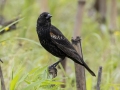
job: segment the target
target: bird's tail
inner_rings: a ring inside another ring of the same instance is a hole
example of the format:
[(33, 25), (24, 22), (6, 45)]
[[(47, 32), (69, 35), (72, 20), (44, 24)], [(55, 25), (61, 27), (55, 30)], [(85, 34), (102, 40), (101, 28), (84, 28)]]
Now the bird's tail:
[(85, 67), (92, 76), (96, 76), (94, 72), (89, 68), (85, 62), (84, 62), (83, 66)]
[(81, 65), (85, 67), (92, 76), (96, 76), (94, 72), (90, 69), (80, 56), (79, 56), (81, 60), (79, 60), (83, 63)]

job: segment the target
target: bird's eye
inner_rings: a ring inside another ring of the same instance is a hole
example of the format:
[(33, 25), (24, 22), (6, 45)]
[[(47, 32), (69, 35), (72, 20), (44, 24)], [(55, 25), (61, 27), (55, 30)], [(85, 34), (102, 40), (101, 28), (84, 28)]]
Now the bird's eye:
[(47, 17), (47, 15), (45, 14), (42, 16)]

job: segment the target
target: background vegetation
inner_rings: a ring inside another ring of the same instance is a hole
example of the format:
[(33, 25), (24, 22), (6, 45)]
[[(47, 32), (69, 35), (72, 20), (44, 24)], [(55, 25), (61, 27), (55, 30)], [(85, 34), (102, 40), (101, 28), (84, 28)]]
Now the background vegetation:
[[(36, 31), (36, 21), (40, 13), (44, 11), (49, 11), (52, 15), (52, 24), (59, 28), (70, 41), (73, 34), (74, 23), (77, 9), (77, 1), (69, 0), (13, 0), (7, 0), (4, 9), (4, 11), (0, 12), (7, 20), (11, 20), (19, 16), (20, 16), (20, 20), (17, 25), (17, 29), (0, 35), (0, 57), (5, 63), (1, 64), (5, 82), (6, 89), (13, 90), (76, 90), (74, 65), (73, 60), (67, 59), (67, 74), (62, 69), (58, 69), (58, 76), (54, 79), (48, 78), (47, 71), (47, 67), (59, 59), (56, 58), (44, 50), (39, 43), (38, 37)], [(81, 34), (84, 59), (91, 69), (97, 74), (99, 66), (103, 67), (101, 87), (101, 90), (120, 90), (120, 46), (120, 9), (120, 0), (117, 0), (118, 15), (117, 16), (117, 27), (111, 36), (109, 32), (109, 26), (111, 22), (110, 19), (110, 0), (107, 1), (107, 6), (108, 8), (106, 20), (107, 20), (106, 24), (101, 26), (96, 19), (97, 17), (96, 11), (91, 11), (95, 0), (87, 0), (86, 2), (84, 14)], [(94, 90), (97, 82), (97, 78), (93, 77), (86, 71), (86, 78), (87, 90)], [(66, 88), (62, 88), (60, 87), (62, 79), (66, 80)], [(111, 38), (114, 38), (114, 42), (111, 41)], [(62, 74), (66, 74), (64, 78), (62, 76)], [(51, 86), (51, 84), (55, 84), (55, 86)], [(0, 31), (1, 30), (5, 27), (1, 27)]]

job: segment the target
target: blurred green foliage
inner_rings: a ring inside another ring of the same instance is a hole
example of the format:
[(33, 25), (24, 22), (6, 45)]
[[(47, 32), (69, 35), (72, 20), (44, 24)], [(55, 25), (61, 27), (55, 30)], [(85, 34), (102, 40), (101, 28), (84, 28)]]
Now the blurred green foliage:
[[(53, 63), (59, 59), (55, 57), (50, 54), (43, 49), (39, 43), (38, 37), (36, 31), (36, 21), (39, 15), (42, 11), (41, 3), (45, 1), (43, 0), (7, 0), (5, 8), (3, 14), (8, 20), (10, 20), (20, 15), (23, 19), (21, 20), (20, 21), (17, 27), (17, 30), (0, 35), (0, 57), (3, 61), (5, 63), (1, 64), (4, 76), (6, 86), (7, 90), (9, 89), (12, 90), (76, 90), (75, 80), (74, 67), (73, 60), (72, 62), (69, 58), (67, 61), (67, 73), (66, 73), (62, 70), (59, 69), (57, 78), (53, 79), (49, 78), (47, 74), (47, 66), (51, 65)], [(86, 7), (84, 13), (82, 29), (81, 33), (82, 43), (84, 58), (85, 61), (93, 71), (97, 74), (99, 66), (103, 67), (101, 90), (119, 90), (120, 88), (120, 74), (119, 70), (120, 66), (120, 47), (119, 49), (120, 43), (120, 31), (117, 31), (114, 34), (115, 41), (114, 45), (111, 41), (111, 36), (109, 35), (108, 28), (108, 24), (102, 34), (101, 31), (99, 27), (99, 25), (95, 19), (96, 17), (92, 16), (91, 18), (88, 14), (88, 11), (91, 6), (92, 5), (94, 0), (87, 0)], [(77, 7), (77, 1), (69, 0), (70, 1), (64, 0), (49, 0), (47, 3), (47, 7), (46, 7), (52, 15), (52, 24), (53, 24), (61, 30), (66, 37), (67, 37), (70, 41), (72, 36)], [(93, 77), (86, 71), (86, 80), (87, 90), (95, 90), (95, 87), (97, 82), (97, 78)], [(64, 83), (61, 83), (62, 79), (66, 80), (66, 88), (61, 88), (60, 85)], [(120, 15), (118, 15), (118, 25), (120, 25), (120, 20)], [(62, 76), (62, 74), (66, 74), (64, 78)], [(55, 86), (51, 86), (51, 84), (55, 84)], [(116, 1), (120, 3), (120, 0)], [(119, 28), (120, 30), (120, 26), (118, 26)], [(109, 18), (106, 19), (108, 19), (109, 22)], [(119, 9), (120, 11), (120, 6)], [(108, 16), (109, 17), (109, 13)]]

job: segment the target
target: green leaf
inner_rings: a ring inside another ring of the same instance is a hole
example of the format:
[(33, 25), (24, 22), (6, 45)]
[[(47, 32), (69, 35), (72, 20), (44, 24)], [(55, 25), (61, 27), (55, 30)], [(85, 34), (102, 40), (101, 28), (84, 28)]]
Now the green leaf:
[(20, 77), (22, 73), (23, 69), (20, 69), (17, 73), (13, 78), (10, 83), (10, 90), (15, 90), (16, 84), (17, 84)]
[(26, 87), (21, 90), (35, 90), (33, 88), (41, 83), (41, 81), (36, 81), (38, 82), (34, 82)]

